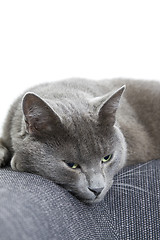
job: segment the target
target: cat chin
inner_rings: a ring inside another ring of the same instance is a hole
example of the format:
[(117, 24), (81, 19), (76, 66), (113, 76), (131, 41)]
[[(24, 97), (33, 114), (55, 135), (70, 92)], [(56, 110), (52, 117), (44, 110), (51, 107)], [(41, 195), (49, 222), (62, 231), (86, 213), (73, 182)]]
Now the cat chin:
[(102, 201), (104, 199), (102, 198), (95, 198), (94, 200), (90, 200), (86, 199), (88, 200), (84, 200), (82, 201), (86, 204), (92, 205), (90, 204), (96, 204)]
[(91, 204), (95, 204), (99, 203), (104, 200), (105, 195), (97, 197), (96, 197), (93, 199), (80, 199), (83, 203), (91, 205)]

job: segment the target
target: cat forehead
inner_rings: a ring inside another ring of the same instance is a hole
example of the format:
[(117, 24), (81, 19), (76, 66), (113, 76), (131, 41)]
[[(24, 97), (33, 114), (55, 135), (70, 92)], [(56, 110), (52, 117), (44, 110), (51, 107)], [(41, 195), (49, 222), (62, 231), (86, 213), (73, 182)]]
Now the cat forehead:
[(95, 157), (105, 153), (111, 149), (114, 145), (114, 134), (111, 133), (111, 131), (105, 131), (99, 127), (95, 124), (90, 124), (90, 122), (85, 123), (71, 124), (69, 129), (68, 130), (68, 141), (67, 138), (65, 143), (64, 141), (64, 145), (68, 148), (69, 151), (73, 149), (74, 147), (74, 151), (78, 154), (85, 156), (88, 158), (91, 156), (95, 155)]
[(55, 110), (61, 118), (62, 124), (63, 125), (65, 130), (66, 130), (66, 135), (73, 141), (80, 142), (81, 145), (82, 141), (86, 143), (86, 144), (91, 141), (94, 146), (94, 142), (102, 141), (102, 145), (104, 140), (106, 141), (106, 138), (110, 138), (113, 129), (109, 127), (107, 128), (106, 126), (99, 122), (99, 117), (97, 111), (94, 111), (92, 104), (91, 107), (88, 103), (82, 104), (84, 103), (78, 104), (76, 101), (74, 102), (67, 100), (65, 104), (64, 103), (60, 101), (60, 102), (53, 105), (52, 104), (52, 109), (56, 109)]

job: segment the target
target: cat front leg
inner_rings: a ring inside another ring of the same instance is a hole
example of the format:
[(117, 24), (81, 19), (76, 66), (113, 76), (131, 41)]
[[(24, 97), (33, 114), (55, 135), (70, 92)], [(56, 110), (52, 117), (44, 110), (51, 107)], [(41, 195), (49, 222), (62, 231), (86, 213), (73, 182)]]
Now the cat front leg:
[(9, 163), (10, 159), (10, 153), (6, 146), (5, 146), (4, 142), (0, 137), (0, 167), (4, 167), (5, 166)]
[(18, 154), (15, 153), (12, 158), (11, 161), (11, 168), (16, 171), (24, 171), (24, 169), (20, 160), (20, 156), (19, 158)]

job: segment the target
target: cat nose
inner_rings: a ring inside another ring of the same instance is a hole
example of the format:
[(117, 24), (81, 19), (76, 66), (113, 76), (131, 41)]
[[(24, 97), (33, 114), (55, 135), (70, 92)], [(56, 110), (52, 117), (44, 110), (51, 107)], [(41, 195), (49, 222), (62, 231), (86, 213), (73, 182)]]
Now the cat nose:
[(91, 191), (97, 196), (102, 192), (103, 188), (87, 188)]

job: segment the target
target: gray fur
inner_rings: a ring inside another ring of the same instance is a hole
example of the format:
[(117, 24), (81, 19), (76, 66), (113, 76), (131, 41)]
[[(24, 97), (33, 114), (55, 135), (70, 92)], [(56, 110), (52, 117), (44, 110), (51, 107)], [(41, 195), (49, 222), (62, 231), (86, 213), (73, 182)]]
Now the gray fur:
[[(21, 95), (12, 106), (9, 112), (4, 126), (2, 139), (0, 141), (0, 165), (3, 166), (11, 160), (11, 166), (13, 170), (24, 171), (38, 174), (48, 178), (61, 185), (85, 202), (94, 203), (101, 201), (104, 197), (106, 193), (112, 185), (114, 176), (123, 166), (151, 160), (160, 157), (160, 125), (159, 121), (160, 111), (160, 83), (156, 82), (140, 81), (121, 79), (94, 81), (82, 79), (68, 79), (70, 80), (61, 81), (37, 86), (29, 90), (28, 94)], [(66, 164), (71, 162), (79, 164), (80, 168), (72, 169)], [(110, 162), (102, 163), (102, 157), (112, 154)]]

